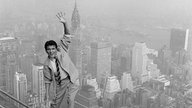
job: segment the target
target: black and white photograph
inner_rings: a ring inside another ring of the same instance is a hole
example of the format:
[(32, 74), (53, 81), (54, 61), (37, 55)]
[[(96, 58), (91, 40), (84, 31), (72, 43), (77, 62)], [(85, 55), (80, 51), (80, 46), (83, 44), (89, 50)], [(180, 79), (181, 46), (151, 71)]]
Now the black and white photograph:
[(0, 108), (192, 108), (192, 0), (0, 0)]

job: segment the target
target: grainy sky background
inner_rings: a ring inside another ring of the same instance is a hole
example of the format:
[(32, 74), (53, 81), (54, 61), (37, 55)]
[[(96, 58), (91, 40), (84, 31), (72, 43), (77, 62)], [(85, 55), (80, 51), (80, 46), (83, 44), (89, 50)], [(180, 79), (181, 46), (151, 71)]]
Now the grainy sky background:
[[(81, 18), (81, 24), (84, 25), (91, 24), (95, 26), (104, 26), (108, 28), (108, 30), (102, 31), (96, 31), (96, 28), (93, 32), (98, 32), (97, 35), (111, 35), (112, 39), (115, 43), (125, 43), (139, 41), (146, 41), (149, 46), (155, 48), (160, 48), (164, 44), (170, 45), (169, 44), (170, 29), (174, 27), (190, 27), (192, 23), (192, 0), (77, 0), (77, 7), (79, 11)], [(49, 19), (45, 21), (51, 21), (56, 22), (58, 21), (55, 16), (57, 12), (61, 11), (65, 11), (67, 19), (70, 21), (72, 13), (74, 6), (75, 0), (0, 0), (0, 23), (5, 21), (11, 18), (10, 21), (15, 20), (15, 22), (21, 22), (25, 20), (33, 21)], [(126, 30), (131, 31), (135, 31), (142, 34), (146, 35), (146, 37), (130, 37)], [(119, 30), (114, 31), (114, 28)], [(98, 33), (103, 33), (99, 34)]]
[[(192, 14), (192, 1), (190, 0), (77, 0), (78, 6), (79, 9), (82, 16), (91, 15), (105, 15), (115, 17), (124, 17), (122, 18), (130, 17), (130, 15), (139, 16), (151, 16), (156, 17), (170, 15), (174, 16), (175, 15), (183, 15), (187, 17), (191, 16)], [(31, 14), (43, 13), (44, 14), (52, 14), (57, 11), (60, 10), (64, 10), (68, 12), (71, 12), (73, 8), (74, 4), (74, 0), (0, 0), (0, 11), (1, 13), (5, 13), (9, 12), (12, 14), (24, 15)]]

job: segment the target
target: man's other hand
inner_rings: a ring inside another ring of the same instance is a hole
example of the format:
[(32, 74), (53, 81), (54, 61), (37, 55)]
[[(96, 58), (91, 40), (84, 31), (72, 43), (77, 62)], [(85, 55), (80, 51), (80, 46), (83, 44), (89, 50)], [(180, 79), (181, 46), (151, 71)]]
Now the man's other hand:
[(64, 24), (65, 22), (66, 24), (65, 13), (64, 14), (61, 12), (59, 12), (56, 16), (59, 20), (60, 22)]

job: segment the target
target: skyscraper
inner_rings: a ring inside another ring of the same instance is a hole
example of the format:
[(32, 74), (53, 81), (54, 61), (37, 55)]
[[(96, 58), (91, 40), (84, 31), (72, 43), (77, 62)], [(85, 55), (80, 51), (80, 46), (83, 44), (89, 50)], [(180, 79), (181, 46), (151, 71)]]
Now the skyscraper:
[(77, 6), (76, 0), (75, 1), (75, 6), (72, 14), (71, 23), (72, 28), (71, 29), (73, 34), (77, 32), (77, 31), (80, 27), (80, 16), (78, 11)]
[(170, 44), (170, 48), (172, 52), (172, 55), (175, 55), (176, 52), (180, 50), (185, 49), (187, 52), (188, 47), (188, 43), (189, 33), (189, 29), (172, 29), (171, 31)]
[(122, 90), (128, 89), (129, 90), (133, 92), (133, 83), (132, 79), (131, 74), (127, 73), (123, 73), (122, 77), (121, 78), (121, 86)]
[(75, 2), (75, 6), (72, 14), (71, 23), (71, 31), (74, 36), (74, 38), (72, 38), (72, 42), (69, 48), (69, 55), (71, 58), (71, 59), (76, 66), (77, 66), (78, 62), (78, 56), (81, 50), (80, 49), (80, 44), (81, 44), (80, 40), (80, 36), (79, 32), (80, 28), (80, 17), (77, 7), (76, 0)]
[(188, 59), (189, 61), (189, 55), (187, 51), (183, 49), (181, 50), (177, 52), (176, 51), (175, 58), (175, 63), (179, 65), (184, 65), (187, 61)]
[(81, 53), (82, 51), (80, 35), (80, 16), (77, 8), (77, 4), (75, 0), (75, 6), (72, 14), (71, 23), (71, 32), (73, 36), (74, 34), (74, 37), (72, 39), (71, 44), (69, 48), (69, 55), (73, 63), (74, 63), (78, 70), (80, 74), (79, 73), (80, 77), (80, 85), (82, 81), (82, 72), (81, 74), (82, 70), (82, 53)]
[(19, 100), (25, 103), (26, 102), (27, 90), (27, 80), (26, 75), (22, 73), (17, 72), (15, 73), (14, 82), (14, 96)]
[(17, 39), (13, 37), (4, 37), (0, 38), (0, 59), (1, 57), (0, 62), (0, 89), (1, 89), (7, 92), (12, 95), (13, 95), (14, 89), (14, 80), (13, 82), (15, 72), (18, 70), (18, 46), (19, 44), (18, 39)]
[(43, 71), (43, 64), (37, 63), (35, 64), (33, 64), (32, 68), (33, 66), (32, 73), (32, 92), (38, 95), (39, 99), (40, 104), (41, 103), (44, 102), (44, 98), (45, 90), (44, 86)]
[(27, 77), (28, 83), (31, 83), (32, 79), (32, 74), (31, 76), (32, 70), (32, 64), (37, 61), (36, 60), (37, 56), (36, 58), (34, 54), (35, 52), (35, 48), (34, 44), (32, 40), (20, 40), (19, 53), (20, 53), (19, 57), (20, 61), (19, 59), (20, 63), (19, 62), (20, 66), (19, 66), (21, 70), (21, 72), (25, 73)]
[(106, 82), (106, 86), (104, 88), (104, 98), (113, 99), (115, 94), (120, 91), (121, 91), (120, 85), (119, 81), (118, 81), (116, 76), (110, 76), (112, 77), (108, 77)]
[(99, 98), (101, 96), (101, 92), (99, 88), (98, 89), (98, 85), (96, 81), (96, 78), (92, 79), (87, 79), (87, 85), (93, 86), (95, 89), (96, 93), (96, 97)]
[(160, 68), (161, 74), (168, 74), (168, 59), (172, 58), (171, 57), (171, 51), (165, 44), (158, 52), (158, 59), (154, 60), (154, 61), (158, 66), (159, 70)]
[(158, 52), (152, 49), (148, 49), (145, 43), (141, 42), (142, 43), (135, 43), (135, 46), (133, 47), (132, 62), (132, 72), (133, 78), (135, 78), (141, 83), (145, 82), (149, 80), (149, 73), (147, 69), (147, 63), (149, 59), (147, 55), (148, 54), (153, 54), (157, 56), (158, 54)]
[(189, 57), (191, 61), (192, 59), (192, 29), (191, 27), (189, 31), (188, 41), (188, 45), (187, 52), (189, 53)]
[(93, 42), (91, 45), (91, 58), (89, 71), (92, 75), (93, 78), (96, 78), (99, 85), (102, 83), (103, 84), (102, 80), (108, 78), (106, 77), (110, 76), (111, 72), (111, 52), (112, 48), (110, 43), (108, 42)]

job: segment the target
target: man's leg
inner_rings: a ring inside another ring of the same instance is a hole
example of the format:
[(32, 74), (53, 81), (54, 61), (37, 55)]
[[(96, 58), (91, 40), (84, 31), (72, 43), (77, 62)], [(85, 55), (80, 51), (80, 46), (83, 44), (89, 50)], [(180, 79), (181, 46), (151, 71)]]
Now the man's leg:
[(69, 87), (70, 83), (69, 79), (66, 79), (62, 80), (60, 85), (57, 85), (56, 90), (56, 96), (54, 100), (53, 101), (53, 105), (52, 103), (51, 108), (61, 108), (66, 107), (64, 108), (69, 108), (70, 103), (69, 100), (70, 100), (69, 93)]
[(79, 89), (79, 87), (74, 85), (75, 84), (71, 84), (69, 88), (71, 89), (69, 89), (70, 103), (70, 108), (74, 108), (75, 101), (75, 97)]

